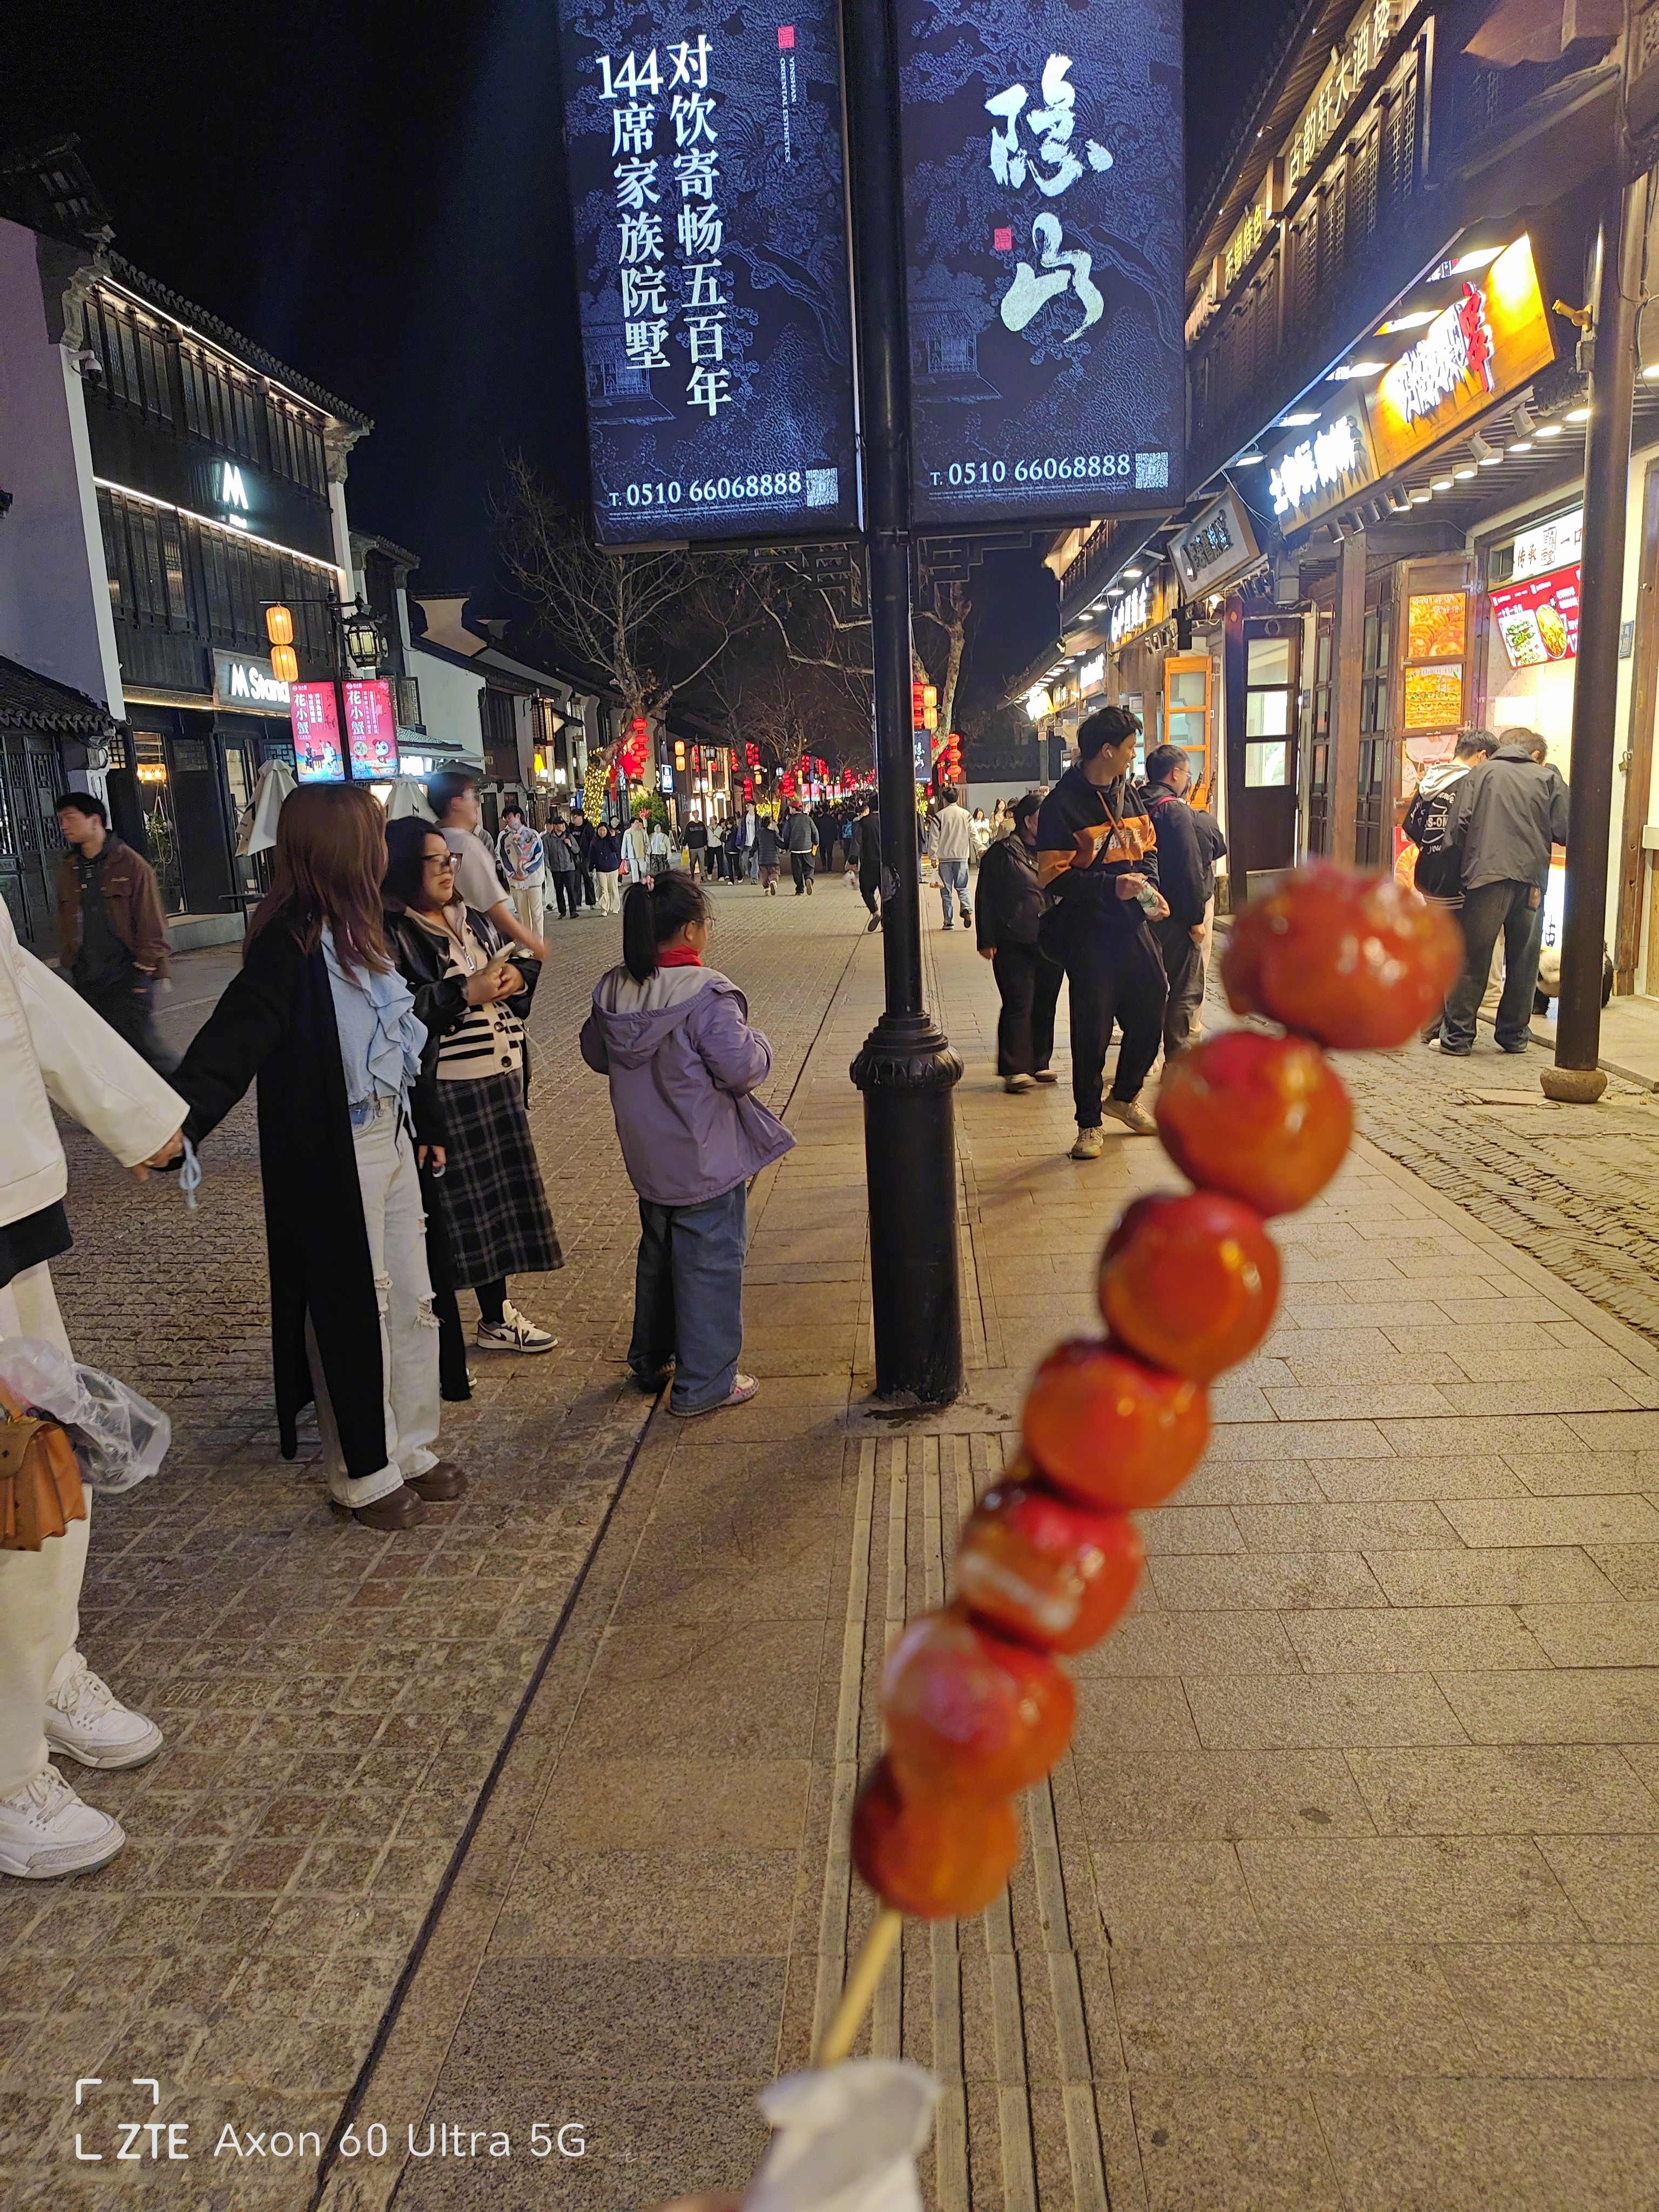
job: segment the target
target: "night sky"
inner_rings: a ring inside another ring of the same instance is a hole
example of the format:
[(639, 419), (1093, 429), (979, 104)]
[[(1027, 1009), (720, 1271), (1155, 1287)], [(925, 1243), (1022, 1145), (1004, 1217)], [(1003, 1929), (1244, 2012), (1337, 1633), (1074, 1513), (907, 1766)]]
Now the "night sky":
[[(454, 0), (446, 7), (361, 0), (210, 4), (208, 0), (89, 0), (67, 14), (60, 0), (12, 0), (1, 35), (8, 131), (71, 130), (111, 210), (117, 250), (376, 419), (352, 462), (348, 495), (354, 525), (379, 531), (420, 553), (425, 589), (477, 588), (491, 575), (490, 490), (501, 482), (503, 454), (520, 446), (557, 482), (581, 484), (581, 398), (559, 164), (554, 10), (549, 0)], [(1211, 173), (1238, 87), (1252, 81), (1288, 1), (1188, 0), (1188, 170), (1194, 187)], [(975, 654), (978, 690), (1042, 648), (1054, 610), (1032, 558), (996, 565), (997, 612)]]

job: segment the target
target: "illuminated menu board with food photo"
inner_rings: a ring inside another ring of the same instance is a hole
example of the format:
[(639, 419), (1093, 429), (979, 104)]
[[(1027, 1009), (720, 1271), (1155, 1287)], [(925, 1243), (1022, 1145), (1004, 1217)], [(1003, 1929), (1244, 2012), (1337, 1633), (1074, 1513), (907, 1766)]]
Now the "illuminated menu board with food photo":
[(1580, 570), (1577, 565), (1491, 592), (1492, 614), (1510, 669), (1520, 670), (1574, 659), (1577, 655), (1580, 605)]

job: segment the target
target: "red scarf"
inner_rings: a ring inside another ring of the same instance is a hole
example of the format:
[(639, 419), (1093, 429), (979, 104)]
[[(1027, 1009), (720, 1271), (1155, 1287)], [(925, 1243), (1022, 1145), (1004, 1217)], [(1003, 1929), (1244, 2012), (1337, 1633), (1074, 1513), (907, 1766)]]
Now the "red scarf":
[(657, 964), (659, 969), (684, 967), (702, 965), (700, 955), (688, 945), (671, 947), (659, 952)]

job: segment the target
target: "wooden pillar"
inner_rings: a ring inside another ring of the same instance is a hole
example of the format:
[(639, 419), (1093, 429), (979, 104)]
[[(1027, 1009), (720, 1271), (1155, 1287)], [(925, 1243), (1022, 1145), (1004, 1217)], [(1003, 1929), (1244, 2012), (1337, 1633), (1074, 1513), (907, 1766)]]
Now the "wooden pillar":
[(1635, 991), (1647, 879), (1650, 872), (1642, 838), (1650, 801), (1656, 711), (1659, 709), (1659, 466), (1650, 461), (1645, 472), (1638, 562), (1638, 591), (1633, 644), (1632, 681), (1626, 751), (1627, 766), (1624, 793), (1615, 961), (1615, 990), (1622, 994)]
[(1340, 551), (1334, 647), (1335, 664), (1331, 704), (1329, 805), (1331, 830), (1330, 857), (1341, 865), (1353, 866), (1356, 849), (1363, 690), (1367, 547), (1366, 535), (1361, 530), (1342, 538)]

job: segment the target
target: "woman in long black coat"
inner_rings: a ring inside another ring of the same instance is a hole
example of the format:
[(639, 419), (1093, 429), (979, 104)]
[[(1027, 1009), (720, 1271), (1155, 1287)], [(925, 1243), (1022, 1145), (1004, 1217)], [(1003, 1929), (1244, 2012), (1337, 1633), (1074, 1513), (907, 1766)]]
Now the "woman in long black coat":
[(333, 1502), (379, 1530), (404, 1528), (426, 1516), (428, 1501), (459, 1497), (466, 1478), (431, 1449), (438, 1436), (438, 1338), (424, 1255), (414, 1143), (434, 1141), (433, 1085), (418, 1073), (424, 1036), (408, 989), (388, 961), (380, 931), (380, 884), (386, 857), (383, 814), (362, 787), (316, 785), (291, 793), (279, 815), (274, 888), (253, 917), (243, 963), (171, 1081), (191, 1107), (184, 1131), (198, 1146), (255, 1082), (270, 1281), (275, 1393), (283, 1456), (297, 1456), (297, 1415), (314, 1399)]

